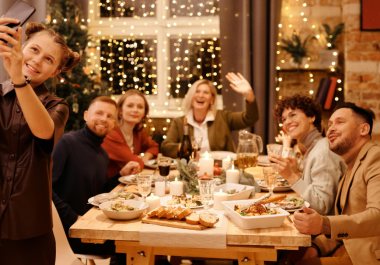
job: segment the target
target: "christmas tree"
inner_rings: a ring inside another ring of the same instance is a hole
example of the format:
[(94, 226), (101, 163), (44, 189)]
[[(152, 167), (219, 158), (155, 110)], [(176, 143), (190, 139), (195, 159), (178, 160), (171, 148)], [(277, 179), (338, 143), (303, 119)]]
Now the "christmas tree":
[(54, 78), (47, 83), (48, 87), (53, 88), (51, 92), (59, 97), (63, 98), (69, 103), (70, 113), (68, 121), (64, 131), (74, 131), (83, 128), (85, 122), (83, 118), (84, 111), (88, 109), (89, 104), (93, 98), (102, 95), (109, 95), (108, 86), (104, 85), (100, 82), (101, 78), (92, 73), (87, 62), (88, 58), (86, 55), (88, 44), (91, 38), (88, 34), (85, 18), (80, 5), (74, 0), (56, 0), (52, 4), (50, 0), (48, 2), (46, 24), (47, 28), (52, 28), (62, 36), (66, 41), (69, 47), (75, 51), (81, 54), (82, 60), (77, 66), (73, 68), (72, 72), (59, 74), (58, 78)]

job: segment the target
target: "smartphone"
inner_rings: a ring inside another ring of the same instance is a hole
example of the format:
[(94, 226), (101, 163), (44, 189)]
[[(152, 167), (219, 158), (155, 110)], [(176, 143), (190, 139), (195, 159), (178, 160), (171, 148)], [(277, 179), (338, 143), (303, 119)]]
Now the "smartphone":
[[(2, 25), (7, 26), (17, 31), (18, 28), (23, 26), (28, 19), (33, 15), (36, 10), (36, 9), (27, 3), (21, 0), (19, 0), (2, 16), (5, 17), (18, 19), (21, 22), (17, 24), (13, 23), (8, 23)], [(0, 39), (2, 41), (7, 42), (4, 40)]]

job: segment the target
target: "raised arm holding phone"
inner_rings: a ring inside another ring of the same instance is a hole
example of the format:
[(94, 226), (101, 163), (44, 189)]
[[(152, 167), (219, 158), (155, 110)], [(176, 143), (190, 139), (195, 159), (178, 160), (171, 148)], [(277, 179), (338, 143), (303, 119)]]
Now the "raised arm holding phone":
[[(46, 264), (53, 265), (55, 261), (55, 242), (52, 230), (51, 205), (51, 178), (52, 162), (51, 153), (55, 144), (64, 133), (64, 129), (69, 113), (68, 104), (62, 99), (50, 94), (44, 82), (62, 71), (70, 71), (80, 60), (79, 54), (70, 50), (62, 37), (52, 30), (48, 30), (40, 23), (29, 23), (26, 27), (26, 42), (21, 46), (22, 32), (21, 27), (16, 30), (4, 25), (21, 24), (17, 19), (2, 17), (0, 21), (0, 54), (2, 63), (10, 78), (0, 85), (0, 169), (0, 234), (0, 264)], [(10, 48), (4, 41), (9, 42)]]

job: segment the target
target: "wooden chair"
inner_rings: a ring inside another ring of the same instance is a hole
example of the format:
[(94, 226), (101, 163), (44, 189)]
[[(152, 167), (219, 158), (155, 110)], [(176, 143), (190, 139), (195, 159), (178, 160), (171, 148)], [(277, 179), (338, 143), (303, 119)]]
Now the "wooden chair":
[(77, 258), (83, 258), (89, 260), (89, 265), (95, 264), (93, 259), (106, 259), (111, 256), (101, 255), (74, 254), (71, 248), (68, 241), (61, 221), (59, 215), (53, 202), (52, 203), (53, 227), (53, 231), (56, 242), (56, 260), (55, 265), (85, 265)]

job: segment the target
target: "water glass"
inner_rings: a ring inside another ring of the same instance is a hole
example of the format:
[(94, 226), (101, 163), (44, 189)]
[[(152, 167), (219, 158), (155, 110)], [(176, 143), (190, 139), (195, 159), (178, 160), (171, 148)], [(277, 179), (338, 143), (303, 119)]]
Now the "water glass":
[[(281, 157), (282, 156), (283, 146), (279, 144), (267, 144), (267, 152), (270, 157), (273, 154), (277, 155)], [(278, 172), (278, 168), (276, 164), (274, 165), (273, 166)]]
[(146, 199), (147, 196), (151, 191), (152, 177), (154, 176), (148, 175), (138, 175), (137, 178), (138, 191), (142, 196), (145, 203)]
[(269, 167), (264, 167), (263, 169), (263, 173), (265, 182), (270, 194), (273, 194), (273, 191), (275, 186), (277, 182), (277, 177), (278, 171), (276, 170), (276, 166), (273, 166)]
[(212, 198), (214, 190), (215, 183), (214, 179), (205, 180), (199, 179), (198, 181), (200, 194), (201, 198), (204, 202), (205, 204), (204, 209), (205, 207), (205, 213), (209, 213), (209, 203)]

